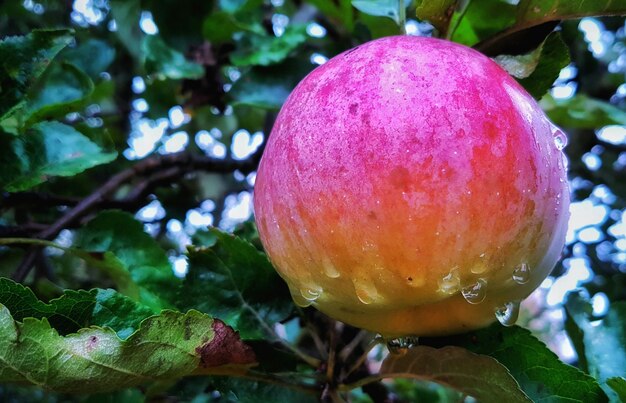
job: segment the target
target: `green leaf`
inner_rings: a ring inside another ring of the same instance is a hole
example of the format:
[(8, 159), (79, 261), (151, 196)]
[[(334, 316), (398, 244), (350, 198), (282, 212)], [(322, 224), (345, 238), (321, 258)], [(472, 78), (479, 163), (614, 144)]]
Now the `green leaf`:
[(244, 10), (257, 8), (262, 5), (262, 0), (219, 0), (219, 5), (220, 9), (231, 14)]
[[(569, 19), (578, 19), (588, 16), (613, 15), (626, 15), (626, 3), (622, 1), (580, 1), (558, 0), (521, 0), (512, 12), (507, 8), (506, 14), (508, 19), (511, 15), (513, 19), (509, 25), (498, 24), (500, 29), (496, 33), (492, 30), (486, 35), (480, 35), (478, 39), (482, 41), (477, 47), (481, 52), (492, 54), (491, 49), (498, 49), (509, 44), (516, 46), (515, 42), (528, 42), (535, 33), (531, 32), (544, 24), (550, 28), (546, 31), (538, 30), (547, 35), (558, 21)], [(487, 23), (493, 22), (494, 17), (501, 21), (502, 15), (494, 14)], [(474, 1), (473, 4), (484, 3)], [(528, 36), (524, 36), (523, 32), (527, 32)], [(554, 21), (554, 24), (547, 24)]]
[(307, 39), (305, 26), (290, 26), (286, 28), (284, 33), (279, 37), (255, 34), (251, 33), (242, 37), (237, 46), (237, 50), (231, 53), (230, 57), (233, 65), (241, 67), (244, 66), (266, 66), (278, 63), (286, 59), (293, 50), (294, 50)]
[(27, 92), (45, 70), (57, 54), (71, 42), (73, 31), (65, 29), (55, 30), (34, 30), (26, 36), (19, 36), (7, 37), (0, 41), (0, 123), (14, 114), (23, 106)]
[(115, 59), (116, 53), (115, 49), (108, 43), (102, 40), (96, 39), (89, 39), (77, 45), (77, 47), (65, 49), (61, 55), (62, 59), (74, 65), (86, 73), (93, 80), (97, 80), (100, 76), (100, 74), (106, 71)]
[[(77, 232), (74, 246), (87, 252), (115, 273), (129, 273), (131, 279), (140, 289), (139, 301), (156, 312), (162, 309), (174, 306), (176, 292), (180, 280), (174, 274), (165, 252), (151, 236), (144, 232), (142, 224), (136, 220), (128, 213), (117, 211), (104, 211)], [(119, 277), (122, 281), (126, 281), (123, 277)]]
[(194, 373), (212, 373), (218, 367), (228, 364), (243, 366), (254, 362), (254, 355), (251, 350), (240, 342), (235, 333), (220, 322), (196, 311), (191, 311), (185, 314), (165, 310), (161, 315), (148, 318), (141, 323), (140, 328), (126, 340), (122, 340), (110, 329), (93, 327), (82, 329), (78, 332), (64, 337), (51, 327), (47, 319), (25, 318), (22, 323), (15, 321), (6, 307), (0, 304), (0, 383), (13, 383), (39, 386), (59, 392), (72, 393), (95, 393), (111, 391), (144, 384), (151, 381), (175, 379)]
[(404, 377), (429, 382), (435, 382), (447, 386), (481, 401), (531, 402), (528, 398), (519, 388), (515, 380), (503, 365), (494, 359), (484, 355), (475, 354), (459, 347), (449, 346), (440, 349), (424, 346), (416, 346), (403, 355), (397, 354), (391, 354), (382, 362), (381, 377)]
[(241, 78), (235, 82), (228, 95), (233, 98), (233, 106), (251, 106), (271, 110), (275, 110), (279, 109), (297, 84), (314, 66), (309, 63), (293, 58), (275, 66), (254, 68), (243, 74)]
[(626, 112), (611, 104), (605, 101), (591, 98), (581, 94), (578, 94), (573, 97), (566, 99), (556, 99), (548, 94), (542, 98), (540, 104), (551, 120), (557, 125), (564, 128), (585, 129), (596, 129), (603, 126), (612, 125), (626, 125)]
[(216, 12), (211, 14), (204, 20), (202, 29), (204, 37), (213, 44), (219, 44), (233, 40), (233, 34), (240, 31), (244, 31), (264, 36), (265, 32), (263, 27), (259, 22), (259, 17), (253, 13), (239, 13), (235, 15), (227, 12)]
[(592, 324), (592, 319), (588, 313), (590, 304), (581, 295), (571, 293), (566, 303), (566, 311), (583, 333), (584, 351), (589, 372), (593, 376), (601, 383), (606, 393), (611, 397), (616, 397), (616, 392), (605, 383), (611, 378), (623, 376), (626, 365), (626, 301), (612, 302), (608, 312), (604, 318)]
[(144, 35), (139, 26), (141, 15), (141, 5), (139, 0), (110, 0), (110, 11), (112, 16), (116, 23), (117, 28), (115, 32), (119, 40), (133, 57), (138, 60), (141, 58), (141, 46)]
[(280, 385), (275, 385), (243, 379), (221, 377), (219, 378), (212, 378), (211, 386), (221, 394), (220, 402), (256, 403), (263, 402), (285, 402), (314, 403), (319, 401), (316, 390), (308, 393)]
[(498, 324), (494, 324), (488, 328), (451, 338), (445, 342), (464, 347), (475, 353), (487, 355), (494, 358), (506, 367), (517, 381), (524, 392), (534, 401), (557, 402), (555, 401), (600, 402), (606, 401), (606, 397), (599, 385), (592, 377), (575, 368), (560, 361), (557, 356), (527, 330), (517, 326), (505, 327)]
[(352, 0), (352, 5), (360, 11), (369, 15), (380, 17), (382, 16), (390, 18), (399, 24), (399, 0)]
[(247, 0), (219, 0), (219, 3), (220, 9), (231, 14), (239, 10), (243, 6), (247, 3)]
[(470, 1), (465, 8), (460, 9), (452, 18), (454, 26), (449, 34), (453, 41), (469, 46), (471, 46), (479, 42), (484, 38), (488, 37), (512, 25), (515, 21), (515, 17), (516, 7), (505, 0), (484, 0), (480, 1)]
[(363, 13), (358, 13), (358, 17), (355, 26), (355, 30), (353, 34), (355, 40), (357, 40), (360, 44), (371, 40), (389, 36), (397, 35), (399, 31), (397, 23), (387, 18), (382, 19), (378, 17), (376, 17)]
[(142, 45), (142, 51), (145, 58), (145, 66), (147, 71), (152, 74), (156, 74), (171, 79), (200, 79), (204, 74), (204, 69), (201, 65), (187, 60), (183, 54), (170, 47), (157, 35), (147, 35), (144, 39)]
[(394, 378), (392, 383), (386, 386), (402, 401), (407, 402), (433, 403), (450, 402), (459, 402), (464, 400), (463, 394), (454, 389), (436, 383), (416, 382), (410, 379), (400, 378)]
[(44, 78), (30, 90), (31, 95), (27, 107), (27, 125), (34, 123), (40, 120), (62, 117), (78, 107), (84, 104), (88, 97), (93, 93), (94, 85), (89, 76), (75, 66), (69, 63), (64, 63), (60, 64), (56, 64), (47, 71)]
[(264, 338), (273, 324), (285, 318), (293, 308), (287, 287), (274, 270), (267, 257), (252, 245), (238, 238), (215, 229), (210, 229), (216, 238), (215, 244), (209, 248), (190, 249), (189, 254), (189, 270), (178, 298), (180, 306), (184, 309), (198, 309), (221, 319), (241, 333), (241, 337), (245, 339)]
[(202, 24), (206, 17), (214, 13), (215, 6), (215, 2), (203, 0), (186, 0), (183, 5), (177, 0), (142, 0), (141, 5), (142, 9), (150, 12), (159, 31), (159, 35), (167, 40), (168, 45), (182, 52), (198, 47), (202, 41)]
[(50, 177), (59, 176), (73, 176), (89, 168), (109, 162), (116, 158), (116, 152), (105, 152), (97, 145), (71, 127), (54, 121), (45, 121), (32, 126), (25, 135), (18, 138), (0, 132), (0, 146), (4, 151), (0, 157), (0, 162), (4, 168), (0, 172), (0, 188), (10, 192), (22, 191), (44, 182)]
[(622, 1), (617, 0), (601, 1), (586, 1), (574, 2), (567, 0), (521, 0), (517, 8), (517, 12), (516, 25), (524, 25), (528, 26), (532, 23), (543, 22), (550, 20), (577, 19), (587, 16), (616, 15), (622, 15), (626, 14), (626, 4)]
[(225, 12), (216, 12), (211, 14), (204, 20), (202, 31), (205, 38), (213, 44), (220, 44), (232, 40), (233, 34), (241, 29), (235, 18), (232, 14)]
[(618, 397), (621, 402), (626, 402), (626, 378), (622, 377), (614, 377), (613, 378), (609, 378), (606, 382), (609, 387), (616, 393)]
[(62, 335), (75, 332), (84, 327), (91, 326), (108, 327), (114, 330), (120, 338), (125, 339), (136, 330), (142, 320), (153, 314), (151, 310), (120, 294), (113, 290), (94, 289), (89, 291), (79, 290), (80, 291), (66, 290), (62, 296), (52, 300), (47, 304), (39, 300), (29, 288), (6, 278), (0, 278), (0, 301), (12, 314), (14, 320), (21, 321), (29, 317), (40, 319), (46, 318), (54, 329)]
[(428, 21), (442, 33), (446, 32), (450, 22), (450, 18), (453, 13), (455, 4), (457, 3), (457, 0), (416, 0), (416, 15), (418, 19)]
[(540, 100), (552, 86), (555, 81), (558, 77), (561, 70), (569, 64), (570, 60), (568, 47), (562, 40), (560, 33), (553, 31), (538, 48), (528, 54), (516, 56), (506, 55), (496, 56), (495, 61), (516, 78), (521, 85), (536, 99)]
[(333, 21), (337, 25), (343, 25), (346, 29), (347, 32), (352, 32), (354, 28), (354, 20), (353, 15), (354, 11), (350, 0), (340, 0), (336, 1), (330, 0), (309, 0), (309, 3), (319, 10), (322, 14)]

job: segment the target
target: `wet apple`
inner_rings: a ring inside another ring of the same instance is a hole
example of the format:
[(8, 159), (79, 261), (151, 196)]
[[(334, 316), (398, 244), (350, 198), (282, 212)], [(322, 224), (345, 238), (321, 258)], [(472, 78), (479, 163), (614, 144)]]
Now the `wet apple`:
[(495, 62), (475, 50), (444, 40), (397, 35), (369, 42), (336, 56), (304, 78), (287, 99), (278, 116), (264, 152), (257, 175), (254, 201), (256, 220), (263, 245), (275, 267), (288, 284), (296, 304), (311, 305), (340, 321), (388, 336), (451, 334), (485, 326), (498, 318), (505, 324), (514, 323), (519, 302), (540, 285), (557, 261), (563, 248), (568, 217), (569, 195), (562, 151), (566, 136), (550, 122), (533, 98)]

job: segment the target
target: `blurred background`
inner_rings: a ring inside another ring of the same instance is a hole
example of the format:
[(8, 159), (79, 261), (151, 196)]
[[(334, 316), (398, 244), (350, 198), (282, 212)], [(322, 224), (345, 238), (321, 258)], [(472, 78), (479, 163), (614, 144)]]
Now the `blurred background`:
[[(168, 251), (174, 273), (183, 278), (187, 272), (186, 245), (204, 243), (207, 226), (216, 226), (258, 242), (251, 220), (255, 167), (279, 107), (296, 83), (311, 70), (346, 49), (375, 38), (399, 33), (396, 16), (386, 17), (358, 2), (315, 0), (218, 0), (214, 1), (129, 0), (91, 0), (59, 1), (5, 0), (0, 4), (0, 36), (23, 35), (36, 28), (74, 27), (77, 39), (59, 56), (88, 74), (86, 80), (70, 68), (58, 68), (45, 77), (54, 92), (40, 96), (87, 100), (81, 111), (68, 113), (62, 120), (80, 129), (82, 133), (120, 154), (115, 164), (104, 165), (72, 179), (71, 186), (62, 178), (51, 180), (36, 191), (59, 195), (59, 200), (42, 199), (33, 193), (30, 203), (15, 203), (15, 196), (3, 195), (2, 225), (5, 235), (18, 230), (28, 237), (41, 228), (34, 224), (50, 222), (98, 184), (141, 159), (185, 151), (226, 161), (249, 161), (252, 168), (226, 173), (196, 170), (149, 183), (147, 190), (133, 200), (133, 183), (117, 189), (116, 197), (129, 203), (110, 206), (132, 212)], [(569, 19), (558, 26), (572, 58), (541, 103), (553, 121), (568, 133), (567, 154), (572, 201), (566, 249), (552, 276), (524, 303), (519, 323), (528, 327), (565, 361), (576, 363), (576, 352), (564, 330), (565, 314), (563, 304), (569, 291), (580, 289), (591, 298), (594, 316), (601, 319), (612, 302), (626, 297), (626, 29), (624, 17)], [(107, 280), (93, 277), (76, 258), (52, 249), (46, 254), (57, 271), (56, 286), (84, 289)], [(405, 32), (409, 35), (436, 36), (437, 28), (414, 18), (414, 5), (408, 4)], [(9, 276), (22, 257), (19, 251), (3, 248), (0, 252), (0, 275)], [(42, 296), (55, 294), (45, 276), (34, 285)], [(60, 232), (54, 242), (71, 246), (73, 234), (71, 227)], [(511, 2), (493, 0), (487, 3), (505, 6)]]

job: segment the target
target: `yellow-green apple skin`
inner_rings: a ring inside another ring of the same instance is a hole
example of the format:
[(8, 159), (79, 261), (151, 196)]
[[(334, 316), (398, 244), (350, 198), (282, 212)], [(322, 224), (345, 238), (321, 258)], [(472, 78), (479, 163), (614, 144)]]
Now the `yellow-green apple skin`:
[(563, 134), (550, 122), (533, 98), (495, 62), (474, 50), (445, 40), (404, 36), (374, 40), (336, 56), (306, 76), (288, 97), (275, 122), (257, 173), (254, 204), (259, 234), (269, 257), (289, 287), (296, 304), (311, 305), (335, 319), (390, 337), (453, 334), (485, 326), (496, 320), (495, 312), (506, 304), (524, 299), (544, 280), (558, 260), (564, 244), (568, 218), (569, 194), (562, 150)]

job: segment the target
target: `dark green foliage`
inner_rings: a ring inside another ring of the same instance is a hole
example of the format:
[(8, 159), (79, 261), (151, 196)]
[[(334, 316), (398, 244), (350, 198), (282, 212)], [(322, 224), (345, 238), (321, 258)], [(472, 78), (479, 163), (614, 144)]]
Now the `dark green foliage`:
[(151, 311), (111, 289), (106, 290), (96, 289), (90, 291), (78, 290), (66, 290), (62, 297), (53, 300), (48, 304), (38, 300), (31, 290), (19, 284), (5, 278), (0, 278), (0, 303), (9, 309), (15, 321), (21, 321), (29, 317), (40, 319), (47, 318), (51, 326), (63, 335), (75, 332), (82, 328), (94, 325), (111, 327), (122, 338), (126, 338), (136, 330), (143, 319), (151, 315)]
[(597, 402), (606, 401), (606, 397), (595, 379), (576, 368), (564, 363), (540, 341), (535, 338), (529, 331), (520, 327), (506, 327), (496, 324), (488, 328), (462, 336), (454, 339), (453, 343), (476, 353), (491, 356), (507, 367), (511, 373), (519, 383), (522, 390), (534, 401), (559, 401), (559, 399), (569, 399), (582, 402)]
[[(356, 402), (399, 401), (458, 401), (469, 396), (482, 401), (600, 402), (626, 400), (626, 275), (623, 212), (626, 207), (626, 140), (620, 140), (619, 127), (626, 125), (624, 1), (506, 0), (457, 1), (339, 0), (270, 1), (252, 0), (121, 0), (78, 2), (6, 0), (0, 5), (0, 401), (89, 401), (300, 402), (352, 400)], [(567, 148), (573, 200), (606, 207), (606, 217), (591, 226), (601, 234), (596, 241), (572, 234), (554, 276), (574, 273), (591, 296), (607, 298), (609, 306), (601, 313), (582, 292), (567, 299), (565, 321), (523, 318), (530, 328), (493, 326), (464, 335), (424, 339), (404, 357), (387, 358), (380, 373), (381, 350), (370, 350), (374, 336), (335, 321), (312, 309), (294, 306), (288, 289), (267, 258), (250, 214), (249, 204), (260, 156), (280, 107), (298, 82), (322, 61), (369, 40), (400, 33), (404, 10), (412, 30), (469, 45), (495, 59), (531, 93), (554, 122), (568, 132), (570, 143)], [(577, 355), (564, 364), (544, 343), (559, 350), (552, 339), (565, 329)], [(596, 277), (585, 280), (571, 259), (584, 259)], [(564, 87), (577, 89), (572, 96), (562, 96)], [(579, 25), (580, 17), (602, 16)], [(395, 378), (380, 383), (385, 373)], [(618, 130), (603, 136), (606, 127)]]
[(189, 271), (178, 299), (180, 306), (185, 309), (193, 308), (210, 314), (223, 320), (237, 330), (243, 339), (255, 339), (268, 337), (268, 332), (276, 322), (284, 319), (293, 309), (287, 288), (272, 267), (266, 256), (260, 252), (252, 245), (242, 240), (212, 229), (216, 241), (212, 246), (189, 250)]
[(29, 89), (47, 68), (54, 57), (65, 47), (69, 44), (72, 38), (70, 30), (63, 29), (59, 30), (47, 30), (35, 30), (22, 38), (17, 36), (3, 38), (0, 42), (0, 71), (2, 75), (0, 86), (2, 97), (0, 103), (0, 123), (15, 113), (16, 109), (25, 102), (25, 98)]

